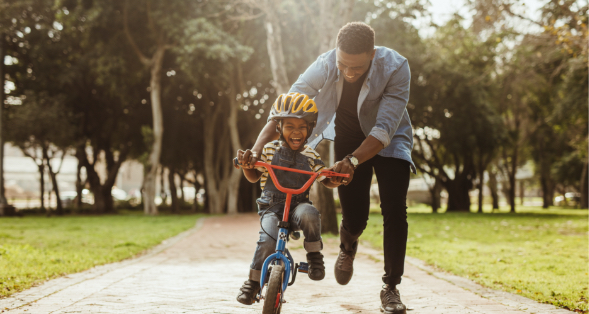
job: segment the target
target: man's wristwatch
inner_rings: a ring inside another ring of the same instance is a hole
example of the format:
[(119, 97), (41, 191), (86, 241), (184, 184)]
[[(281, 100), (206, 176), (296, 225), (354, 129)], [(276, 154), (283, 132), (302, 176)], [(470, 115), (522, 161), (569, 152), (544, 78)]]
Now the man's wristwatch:
[(348, 155), (344, 158), (348, 159), (354, 168), (354, 171), (358, 166), (359, 162), (357, 158), (354, 156), (350, 154), (351, 155)]

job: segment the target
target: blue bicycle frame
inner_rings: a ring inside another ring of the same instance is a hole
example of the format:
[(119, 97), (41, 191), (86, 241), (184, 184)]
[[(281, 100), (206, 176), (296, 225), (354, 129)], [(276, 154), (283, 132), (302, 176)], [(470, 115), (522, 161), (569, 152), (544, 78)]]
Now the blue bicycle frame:
[[(272, 262), (278, 261), (282, 261), (285, 267), (282, 287), (281, 302), (284, 295), (285, 290), (287, 289), (290, 278), (291, 271), (294, 267), (294, 261), (290, 253), (286, 247), (288, 235), (288, 230), (285, 228), (279, 228), (279, 236), (277, 241), (276, 252), (267, 257), (263, 264), (262, 268), (261, 273), (260, 283), (265, 283), (267, 278), (269, 267)], [(262, 289), (260, 289), (259, 295), (261, 298)]]

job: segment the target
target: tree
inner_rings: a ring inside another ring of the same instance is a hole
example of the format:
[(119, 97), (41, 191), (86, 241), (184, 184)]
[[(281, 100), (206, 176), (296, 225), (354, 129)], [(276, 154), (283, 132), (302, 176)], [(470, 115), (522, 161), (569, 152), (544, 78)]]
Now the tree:
[(455, 19), (438, 29), (436, 35), (427, 44), (425, 60), (420, 72), (412, 73), (412, 88), (411, 101), (408, 105), (416, 131), (415, 136), (416, 145), (413, 155), (417, 168), (439, 181), (449, 194), (447, 211), (469, 211), (471, 203), (469, 193), (476, 175), (476, 155), (483, 159), (483, 167), (489, 158), (485, 158), (493, 149), (494, 137), (502, 131), (497, 124), (497, 114), (491, 105), (491, 92), (492, 80), (495, 64), (493, 60), (498, 42), (495, 38), (480, 40), (471, 32), (460, 25), (460, 20)]
[[(165, 53), (171, 46), (168, 37), (163, 29), (158, 27), (153, 19), (152, 15), (151, 2), (145, 1), (145, 8), (139, 3), (134, 4), (134, 12), (146, 14), (151, 37), (155, 38), (154, 45), (155, 50), (151, 57), (146, 57), (137, 45), (129, 29), (128, 14), (129, 3), (126, 0), (123, 13), (124, 23), (124, 30), (130, 43), (142, 64), (149, 68), (151, 77), (150, 82), (151, 103), (153, 122), (153, 141), (150, 155), (145, 164), (144, 178), (142, 187), (144, 208), (145, 214), (153, 215), (157, 214), (157, 209), (154, 202), (157, 171), (162, 148), (163, 130), (163, 121), (161, 99), (161, 85), (162, 65)], [(132, 23), (137, 26), (140, 23)]]
[[(22, 105), (12, 109), (9, 125), (9, 140), (20, 148), (25, 155), (33, 159), (37, 165), (40, 173), (41, 203), (41, 208), (44, 208), (43, 196), (44, 192), (44, 178), (45, 166), (48, 169), (56, 199), (56, 214), (63, 215), (63, 209), (56, 177), (63, 163), (63, 159), (73, 139), (73, 124), (63, 103), (63, 97), (52, 97), (44, 93), (37, 95), (29, 92)], [(57, 152), (61, 152), (61, 161), (57, 169), (53, 168), (52, 161), (57, 156)]]

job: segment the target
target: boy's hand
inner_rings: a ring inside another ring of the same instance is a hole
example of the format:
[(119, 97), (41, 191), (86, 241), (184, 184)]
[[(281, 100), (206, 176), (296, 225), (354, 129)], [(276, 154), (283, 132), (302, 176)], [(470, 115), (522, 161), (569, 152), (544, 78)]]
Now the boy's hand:
[(238, 150), (237, 153), (237, 158), (243, 169), (254, 169), (255, 164), (258, 160), (259, 156), (254, 152), (249, 149), (248, 149), (244, 151), (242, 150)]
[(352, 181), (354, 173), (354, 168), (352, 164), (346, 159), (344, 159), (344, 160), (336, 162), (329, 170), (339, 173), (349, 174), (349, 178), (339, 177), (334, 177), (330, 178), (330, 181), (335, 184), (341, 185), (342, 184), (347, 185)]

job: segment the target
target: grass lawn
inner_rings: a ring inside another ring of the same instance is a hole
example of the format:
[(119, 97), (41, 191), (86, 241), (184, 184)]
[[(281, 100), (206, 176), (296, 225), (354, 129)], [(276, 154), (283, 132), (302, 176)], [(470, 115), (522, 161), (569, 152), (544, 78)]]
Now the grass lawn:
[(122, 260), (131, 257), (159, 243), (165, 239), (173, 236), (194, 226), (200, 215), (164, 215), (149, 217), (142, 214), (124, 214), (126, 215), (43, 217), (39, 216), (19, 218), (13, 217), (0, 218), (0, 299), (44, 281), (56, 277), (85, 270), (94, 266)]
[[(433, 214), (424, 214), (425, 208), (409, 209), (409, 233), (407, 247), (407, 255), (418, 258), (436, 267), (470, 279), (490, 288), (516, 293), (529, 298), (584, 313), (588, 313), (588, 219), (587, 210), (543, 210), (539, 208), (527, 208), (516, 214), (497, 213), (491, 214), (455, 213)], [(378, 248), (382, 248), (382, 215), (373, 212), (362, 238)]]

